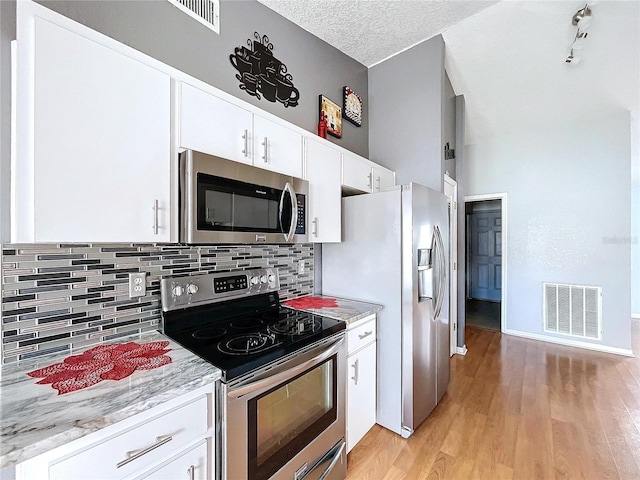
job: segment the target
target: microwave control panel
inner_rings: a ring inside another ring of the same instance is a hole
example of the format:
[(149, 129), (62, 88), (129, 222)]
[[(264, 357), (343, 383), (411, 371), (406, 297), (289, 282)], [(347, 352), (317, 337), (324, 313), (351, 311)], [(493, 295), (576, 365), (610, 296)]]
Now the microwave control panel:
[(301, 194), (296, 194), (297, 198), (297, 206), (298, 212), (296, 228), (295, 233), (298, 234), (306, 234), (306, 218), (305, 195)]

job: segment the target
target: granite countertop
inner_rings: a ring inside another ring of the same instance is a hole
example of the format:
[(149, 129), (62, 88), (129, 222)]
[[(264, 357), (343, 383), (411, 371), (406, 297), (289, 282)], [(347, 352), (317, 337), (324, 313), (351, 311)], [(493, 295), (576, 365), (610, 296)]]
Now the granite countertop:
[[(344, 321), (348, 324), (353, 323), (372, 314), (379, 312), (383, 308), (381, 305), (331, 296), (323, 295), (308, 297), (300, 297), (289, 301), (285, 301), (284, 305), (292, 308)], [(335, 300), (335, 306), (321, 306), (322, 303), (331, 304), (331, 300)], [(306, 306), (316, 304), (318, 306)]]
[(167, 341), (171, 363), (149, 370), (137, 370), (129, 376), (120, 380), (104, 380), (89, 387), (60, 395), (50, 384), (35, 384), (40, 379), (27, 376), (27, 372), (60, 362), (71, 354), (59, 354), (2, 366), (0, 382), (0, 468), (9, 467), (125, 419), (218, 380), (221, 376), (220, 370), (206, 362), (158, 332), (151, 332), (119, 339), (111, 343), (135, 342), (139, 344), (158, 341)]

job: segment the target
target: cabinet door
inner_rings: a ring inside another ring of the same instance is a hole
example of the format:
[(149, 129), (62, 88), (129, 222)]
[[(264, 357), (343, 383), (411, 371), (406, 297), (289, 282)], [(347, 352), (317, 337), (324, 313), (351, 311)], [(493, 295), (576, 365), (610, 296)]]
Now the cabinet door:
[(297, 177), (302, 179), (302, 135), (281, 125), (254, 114), (254, 166)]
[(175, 458), (169, 463), (158, 469), (137, 478), (149, 480), (183, 479), (188, 480), (205, 480), (209, 478), (214, 478), (214, 476), (208, 473), (209, 467), (207, 464), (207, 442), (203, 441), (184, 453)]
[(348, 356), (347, 363), (348, 368), (347, 407), (347, 453), (355, 446), (376, 422), (376, 349), (377, 343), (373, 343), (356, 353)]
[[(35, 31), (33, 185), (33, 241), (40, 242), (81, 241), (94, 242), (170, 241), (170, 76), (102, 45), (40, 18), (36, 18)], [(17, 195), (22, 195), (21, 185), (16, 185)]]
[(342, 173), (342, 186), (362, 192), (370, 193), (372, 190), (372, 170), (370, 164), (360, 159), (356, 156), (347, 154), (343, 154)]
[(252, 164), (251, 146), (252, 114), (248, 111), (183, 82), (181, 86), (180, 147), (191, 149), (248, 164)]
[(376, 192), (384, 191), (391, 186), (395, 185), (395, 174), (393, 171), (379, 165), (373, 165), (373, 191)]
[(307, 178), (309, 182), (309, 209), (310, 241), (315, 242), (341, 242), (341, 153), (325, 144), (308, 137), (306, 144)]

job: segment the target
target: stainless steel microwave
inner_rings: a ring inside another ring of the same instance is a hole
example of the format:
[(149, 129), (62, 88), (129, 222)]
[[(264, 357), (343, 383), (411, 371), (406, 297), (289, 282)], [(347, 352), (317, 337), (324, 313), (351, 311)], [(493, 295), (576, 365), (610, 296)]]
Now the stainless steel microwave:
[(309, 190), (308, 181), (190, 150), (180, 153), (180, 242), (192, 244), (225, 243), (304, 243), (308, 241), (307, 228), (307, 206)]

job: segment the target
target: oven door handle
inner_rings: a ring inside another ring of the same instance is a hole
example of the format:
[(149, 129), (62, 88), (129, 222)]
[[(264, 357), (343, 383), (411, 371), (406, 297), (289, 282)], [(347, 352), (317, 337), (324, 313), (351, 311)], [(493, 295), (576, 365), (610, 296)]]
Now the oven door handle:
[(344, 343), (344, 336), (332, 343), (328, 348), (323, 346), (321, 353), (291, 368), (286, 368), (287, 361), (283, 366), (283, 371), (274, 374), (271, 370), (268, 377), (259, 379), (253, 382), (237, 387), (229, 389), (228, 396), (232, 398), (239, 398), (250, 393), (260, 390), (266, 387), (274, 386), (280, 384), (289, 379), (294, 377), (308, 368), (320, 363), (333, 355), (341, 348)]

